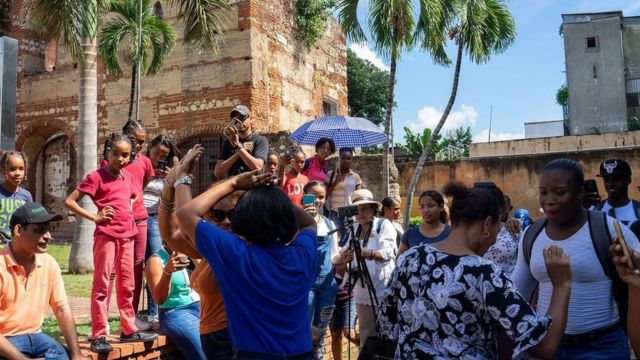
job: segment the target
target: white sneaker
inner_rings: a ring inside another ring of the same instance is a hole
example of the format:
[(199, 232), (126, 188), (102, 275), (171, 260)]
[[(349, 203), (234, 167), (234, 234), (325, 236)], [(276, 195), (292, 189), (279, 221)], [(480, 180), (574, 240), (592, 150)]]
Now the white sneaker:
[(136, 327), (140, 330), (146, 331), (151, 329), (152, 328), (152, 324), (149, 322), (142, 319), (138, 317), (136, 317), (135, 322)]

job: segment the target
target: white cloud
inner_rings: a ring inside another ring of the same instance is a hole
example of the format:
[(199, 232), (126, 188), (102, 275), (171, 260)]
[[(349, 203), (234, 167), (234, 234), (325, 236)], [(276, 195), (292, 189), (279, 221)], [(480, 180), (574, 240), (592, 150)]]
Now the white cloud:
[[(460, 127), (474, 126), (478, 118), (478, 111), (472, 106), (462, 104), (458, 111), (454, 111), (450, 112), (448, 117), (440, 132), (443, 133), (451, 129), (456, 129)], [(444, 111), (439, 110), (432, 106), (425, 106), (418, 111), (417, 120), (408, 122), (408, 127), (414, 132), (421, 132), (426, 128), (434, 129), (437, 125)]]
[(373, 65), (385, 71), (389, 71), (389, 66), (387, 66), (377, 54), (369, 47), (368, 43), (352, 43), (349, 47), (359, 58), (370, 61)]
[[(491, 131), (491, 142), (497, 141), (501, 141), (517, 139), (524, 139), (524, 133), (497, 132), (499, 133)], [(473, 142), (476, 143), (488, 142), (489, 138), (489, 129), (484, 129), (473, 137)]]

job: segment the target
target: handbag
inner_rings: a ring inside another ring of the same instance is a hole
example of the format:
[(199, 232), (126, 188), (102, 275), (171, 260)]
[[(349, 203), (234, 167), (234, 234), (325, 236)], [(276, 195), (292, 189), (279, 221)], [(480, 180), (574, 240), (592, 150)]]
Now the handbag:
[(384, 336), (379, 335), (368, 337), (366, 341), (364, 346), (358, 356), (358, 360), (393, 360), (397, 347), (397, 340), (392, 340)]

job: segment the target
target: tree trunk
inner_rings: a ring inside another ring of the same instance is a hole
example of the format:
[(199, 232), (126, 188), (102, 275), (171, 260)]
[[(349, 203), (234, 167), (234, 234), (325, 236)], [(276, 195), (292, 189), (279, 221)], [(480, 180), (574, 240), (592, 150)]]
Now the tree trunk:
[[(83, 45), (85, 60), (85, 66), (80, 70), (79, 95), (79, 104), (77, 152), (76, 177), (77, 184), (81, 182), (87, 174), (95, 170), (97, 165), (97, 38), (85, 38)], [(94, 271), (92, 247), (95, 223), (76, 215), (76, 223), (69, 262), (69, 268), (72, 273), (86, 273)], [(84, 196), (79, 202), (80, 206), (92, 212), (97, 211), (89, 196)]]
[(390, 71), (386, 109), (385, 133), (386, 139), (383, 150), (383, 193), (384, 197), (389, 196), (390, 172), (389, 161), (390, 148), (392, 145), (390, 142), (391, 127), (393, 114), (394, 94), (396, 71), (396, 56), (391, 56)]
[(459, 39), (458, 44), (458, 48), (452, 89), (448, 103), (436, 127), (432, 133), (428, 143), (424, 149), (415, 168), (409, 188), (407, 193), (404, 216), (404, 228), (408, 228), (409, 224), (410, 215), (415, 189), (424, 165), (440, 131), (448, 117), (456, 98), (458, 87), (459, 78), (461, 65), (461, 61), (463, 53), (463, 45), (462, 40)]
[(131, 88), (130, 93), (129, 107), (128, 114), (128, 121), (132, 121), (133, 111), (133, 107), (135, 99), (136, 89), (137, 70), (137, 66), (138, 65), (134, 64), (132, 70)]

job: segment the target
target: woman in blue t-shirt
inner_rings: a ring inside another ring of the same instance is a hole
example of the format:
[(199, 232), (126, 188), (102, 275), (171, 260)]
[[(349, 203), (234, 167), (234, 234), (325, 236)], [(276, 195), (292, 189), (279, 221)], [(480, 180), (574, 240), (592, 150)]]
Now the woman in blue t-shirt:
[[(294, 206), (279, 187), (265, 186), (275, 178), (272, 174), (260, 175), (256, 171), (241, 174), (219, 183), (178, 209), (176, 214), (181, 230), (188, 237), (183, 240), (194, 245), (211, 266), (223, 296), (229, 332), (234, 349), (234, 359), (251, 359), (282, 358), (306, 360), (312, 358), (312, 339), (308, 316), (308, 298), (316, 268), (317, 233), (315, 220), (301, 208)], [(203, 147), (197, 144), (166, 176), (168, 186), (175, 187), (175, 195), (178, 200), (190, 195), (190, 171), (203, 153)], [(232, 234), (202, 219), (210, 207), (235, 190), (249, 190), (239, 200), (231, 217)], [(166, 239), (173, 246), (174, 239)]]
[(451, 227), (447, 224), (448, 220), (448, 216), (445, 210), (445, 206), (444, 199), (438, 191), (432, 190), (427, 190), (420, 195), (419, 200), (419, 208), (423, 223), (416, 227), (410, 228), (403, 234), (398, 252), (398, 256), (412, 247), (422, 244), (431, 244), (441, 241), (447, 237), (451, 231)]

